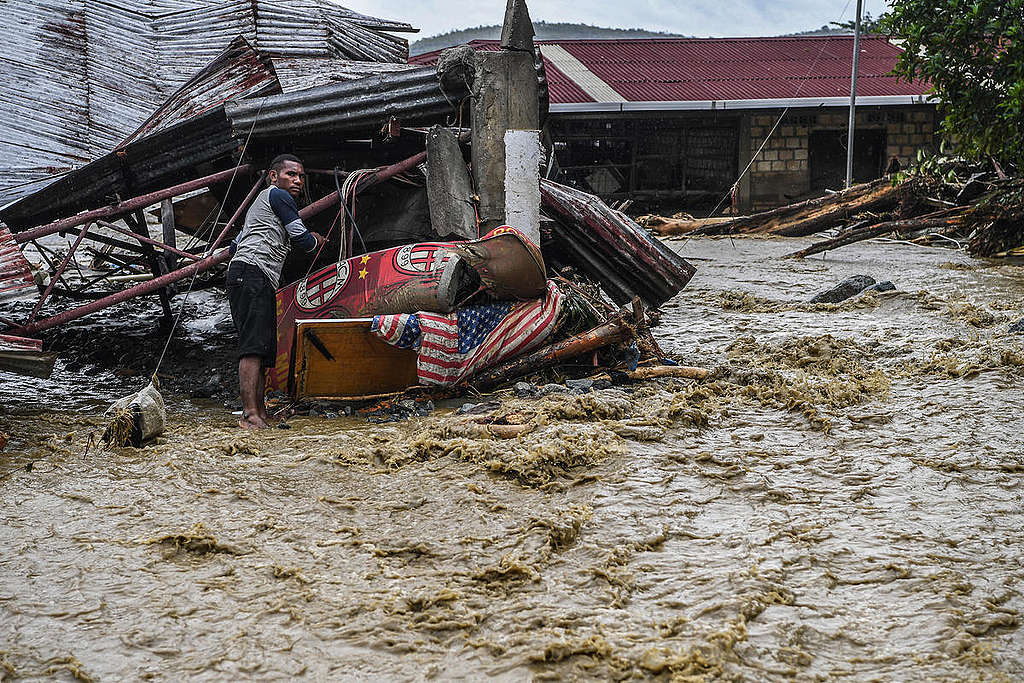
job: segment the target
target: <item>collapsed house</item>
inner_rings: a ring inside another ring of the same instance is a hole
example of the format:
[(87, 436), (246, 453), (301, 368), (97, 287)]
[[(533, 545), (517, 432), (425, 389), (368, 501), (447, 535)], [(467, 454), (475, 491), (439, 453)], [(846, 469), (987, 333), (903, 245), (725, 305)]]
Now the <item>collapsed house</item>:
[[(0, 32), (7, 36), (5, 53), (0, 60), (4, 74), (0, 112), (8, 123), (0, 147), (0, 205), (49, 183), (52, 174), (67, 172), (123, 143), (162, 104), (183, 86), (194, 108), (226, 94), (222, 86), (243, 85), (252, 93), (278, 93), (330, 81), (338, 65), (345, 62), (405, 64), (408, 57), (407, 42), (391, 33), (417, 31), (407, 23), (365, 16), (324, 0), (230, 0), (125, 0), (115, 3), (80, 0), (7, 0), (0, 16)], [(229, 59), (222, 70), (212, 64), (234, 39), (241, 39), (258, 51), (260, 63)], [(213, 71), (208, 79), (197, 83), (194, 75), (203, 70)]]
[[(117, 148), (0, 210), (13, 242), (47, 263), (36, 275), (41, 294), (24, 320), (0, 319), (7, 332), (29, 345), (47, 330), (125, 301), (157, 297), (169, 317), (175, 294), (218, 279), (249, 204), (265, 182), (261, 164), (285, 150), (303, 159), (308, 176), (302, 220), (329, 240), (312, 261), (294, 253), (286, 263), (278, 298), (279, 357), (267, 383), (296, 397), (363, 397), (401, 390), (411, 384), (456, 385), (487, 371), (486, 386), (605, 347), (636, 344), (650, 356), (659, 355), (644, 310), (662, 305), (687, 284), (695, 269), (639, 226), (592, 195), (542, 179), (541, 131), (548, 109), (547, 80), (525, 4), (509, 0), (501, 50), (480, 52), (464, 46), (443, 54), (436, 66), (335, 63), (329, 83), (285, 78), (274, 60), (240, 36), (173, 94)], [(45, 241), (64, 234), (72, 241), (63, 253)], [(86, 276), (74, 256), (80, 248), (91, 258)], [(152, 218), (159, 218), (159, 239), (149, 231)], [(55, 297), (73, 304), (53, 312)]]

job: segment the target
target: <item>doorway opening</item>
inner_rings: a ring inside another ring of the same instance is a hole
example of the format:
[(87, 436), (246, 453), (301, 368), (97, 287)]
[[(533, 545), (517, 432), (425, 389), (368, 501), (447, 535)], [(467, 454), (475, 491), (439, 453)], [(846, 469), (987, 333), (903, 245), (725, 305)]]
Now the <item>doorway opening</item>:
[[(808, 159), (811, 190), (817, 191), (842, 189), (845, 184), (848, 132), (844, 130), (819, 130), (810, 132)], [(886, 134), (884, 130), (856, 130), (854, 136), (853, 182), (858, 183), (871, 181), (882, 176), (886, 149)]]

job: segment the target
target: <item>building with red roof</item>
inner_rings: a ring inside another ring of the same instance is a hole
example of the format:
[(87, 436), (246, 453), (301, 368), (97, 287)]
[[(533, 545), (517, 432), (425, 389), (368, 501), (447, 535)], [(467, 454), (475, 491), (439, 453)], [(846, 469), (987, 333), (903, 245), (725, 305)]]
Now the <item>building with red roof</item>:
[[(737, 209), (743, 211), (781, 204), (826, 189), (839, 189), (844, 181), (853, 43), (852, 35), (767, 38), (692, 38), (536, 41), (544, 60), (550, 98), (549, 129), (564, 180), (608, 198), (630, 197), (667, 200), (676, 206), (714, 204), (730, 192)], [(901, 49), (884, 38), (871, 36), (860, 39), (854, 166), (855, 181), (877, 178), (895, 157), (904, 166), (919, 150), (933, 147), (937, 118), (928, 83), (901, 81), (891, 74)], [(477, 50), (497, 50), (498, 41), (475, 41), (469, 44)], [(411, 58), (416, 63), (432, 63), (439, 51)]]

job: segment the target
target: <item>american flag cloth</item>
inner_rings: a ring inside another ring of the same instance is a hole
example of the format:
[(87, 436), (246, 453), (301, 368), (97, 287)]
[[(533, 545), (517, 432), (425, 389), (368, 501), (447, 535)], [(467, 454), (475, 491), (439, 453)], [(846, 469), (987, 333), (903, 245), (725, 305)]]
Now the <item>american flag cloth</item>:
[(555, 328), (563, 298), (555, 283), (549, 280), (544, 298), (525, 302), (503, 302), (485, 305), (465, 307), (447, 315), (427, 312), (412, 314), (379, 315), (374, 317), (372, 331), (383, 340), (401, 348), (418, 348), (417, 373), (420, 384), (452, 385), (486, 368), (534, 349), (542, 343)]

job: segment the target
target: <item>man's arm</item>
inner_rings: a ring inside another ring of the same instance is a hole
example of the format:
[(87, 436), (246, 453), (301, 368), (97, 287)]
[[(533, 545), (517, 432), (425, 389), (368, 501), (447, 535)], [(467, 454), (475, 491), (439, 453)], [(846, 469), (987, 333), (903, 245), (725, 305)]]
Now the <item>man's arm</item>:
[(286, 191), (276, 187), (271, 189), (269, 200), (271, 207), (284, 226), (291, 242), (305, 252), (312, 252), (323, 242), (323, 238), (308, 230), (303, 223), (293, 197)]

